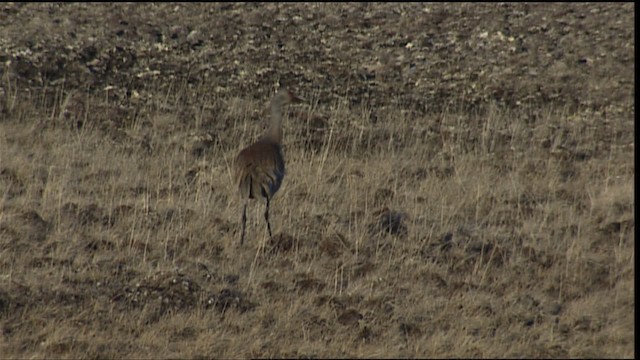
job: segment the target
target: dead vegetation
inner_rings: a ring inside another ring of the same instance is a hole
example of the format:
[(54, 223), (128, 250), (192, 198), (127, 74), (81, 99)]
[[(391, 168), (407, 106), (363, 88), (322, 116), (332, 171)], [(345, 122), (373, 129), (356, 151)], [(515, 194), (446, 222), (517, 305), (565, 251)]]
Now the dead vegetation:
[[(627, 4), (199, 4), (5, 4), (1, 5), (0, 48), (3, 62), (0, 107), (0, 353), (11, 358), (88, 358), (408, 357), (634, 357), (634, 158), (633, 5)], [(288, 172), (272, 208), (273, 239), (264, 230), (261, 206), (249, 207), (248, 242), (238, 247), (241, 205), (231, 181), (230, 163), (238, 150), (263, 132), (265, 106), (278, 82), (293, 88), (310, 102), (286, 115), (284, 145)]]

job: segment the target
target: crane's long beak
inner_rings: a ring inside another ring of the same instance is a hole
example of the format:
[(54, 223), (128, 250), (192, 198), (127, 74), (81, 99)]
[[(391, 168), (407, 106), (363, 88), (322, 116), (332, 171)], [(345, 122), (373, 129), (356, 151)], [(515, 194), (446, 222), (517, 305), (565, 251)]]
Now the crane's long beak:
[(307, 101), (304, 98), (300, 97), (295, 94), (291, 92), (290, 93), (291, 103), (302, 103)]

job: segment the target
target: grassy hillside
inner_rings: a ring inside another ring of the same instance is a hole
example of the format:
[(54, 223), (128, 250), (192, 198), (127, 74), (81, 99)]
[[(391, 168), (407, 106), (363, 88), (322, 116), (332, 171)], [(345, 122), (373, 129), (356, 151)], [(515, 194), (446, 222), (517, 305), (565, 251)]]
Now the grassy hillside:
[[(0, 108), (0, 353), (9, 358), (441, 357), (634, 357), (634, 69), (633, 6), (628, 4), (332, 4), (7, 4), (0, 19), (0, 57), (3, 61)], [(241, 202), (231, 179), (231, 163), (239, 150), (256, 139), (267, 125), (266, 105), (280, 83), (309, 100), (305, 105), (291, 106), (285, 120), (284, 150), (288, 173), (270, 208), (274, 239), (268, 239), (261, 202), (251, 202), (246, 243), (239, 247)]]

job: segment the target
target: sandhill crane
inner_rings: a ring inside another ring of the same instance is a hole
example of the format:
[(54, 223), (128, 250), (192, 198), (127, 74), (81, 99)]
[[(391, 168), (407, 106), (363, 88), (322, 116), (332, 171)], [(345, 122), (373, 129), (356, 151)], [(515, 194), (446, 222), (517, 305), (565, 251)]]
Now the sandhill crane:
[(262, 195), (266, 200), (266, 209), (264, 214), (270, 238), (272, 235), (269, 219), (269, 206), (270, 200), (280, 187), (285, 173), (285, 164), (281, 148), (282, 134), (282, 114), (284, 105), (305, 101), (288, 90), (281, 90), (273, 98), (270, 105), (271, 115), (270, 126), (264, 135), (254, 143), (241, 150), (234, 161), (235, 179), (241, 196), (244, 201), (242, 219), (242, 231), (240, 245), (244, 242), (246, 223), (246, 212), (248, 201)]

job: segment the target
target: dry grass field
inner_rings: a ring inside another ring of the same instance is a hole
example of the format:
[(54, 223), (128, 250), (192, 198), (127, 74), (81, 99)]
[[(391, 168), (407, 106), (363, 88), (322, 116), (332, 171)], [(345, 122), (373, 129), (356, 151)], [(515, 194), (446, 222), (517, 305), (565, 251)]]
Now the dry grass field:
[[(0, 358), (238, 358), (455, 357), (634, 358), (634, 293), (634, 5), (623, 4), (6, 4), (0, 5), (0, 244)], [(245, 244), (239, 247), (241, 203), (232, 180), (231, 163), (240, 149), (256, 139), (268, 123), (267, 103), (280, 83), (307, 99), (306, 104), (290, 106), (285, 120), (284, 149), (288, 172), (270, 207), (274, 238), (267, 237), (262, 202), (251, 202)]]

